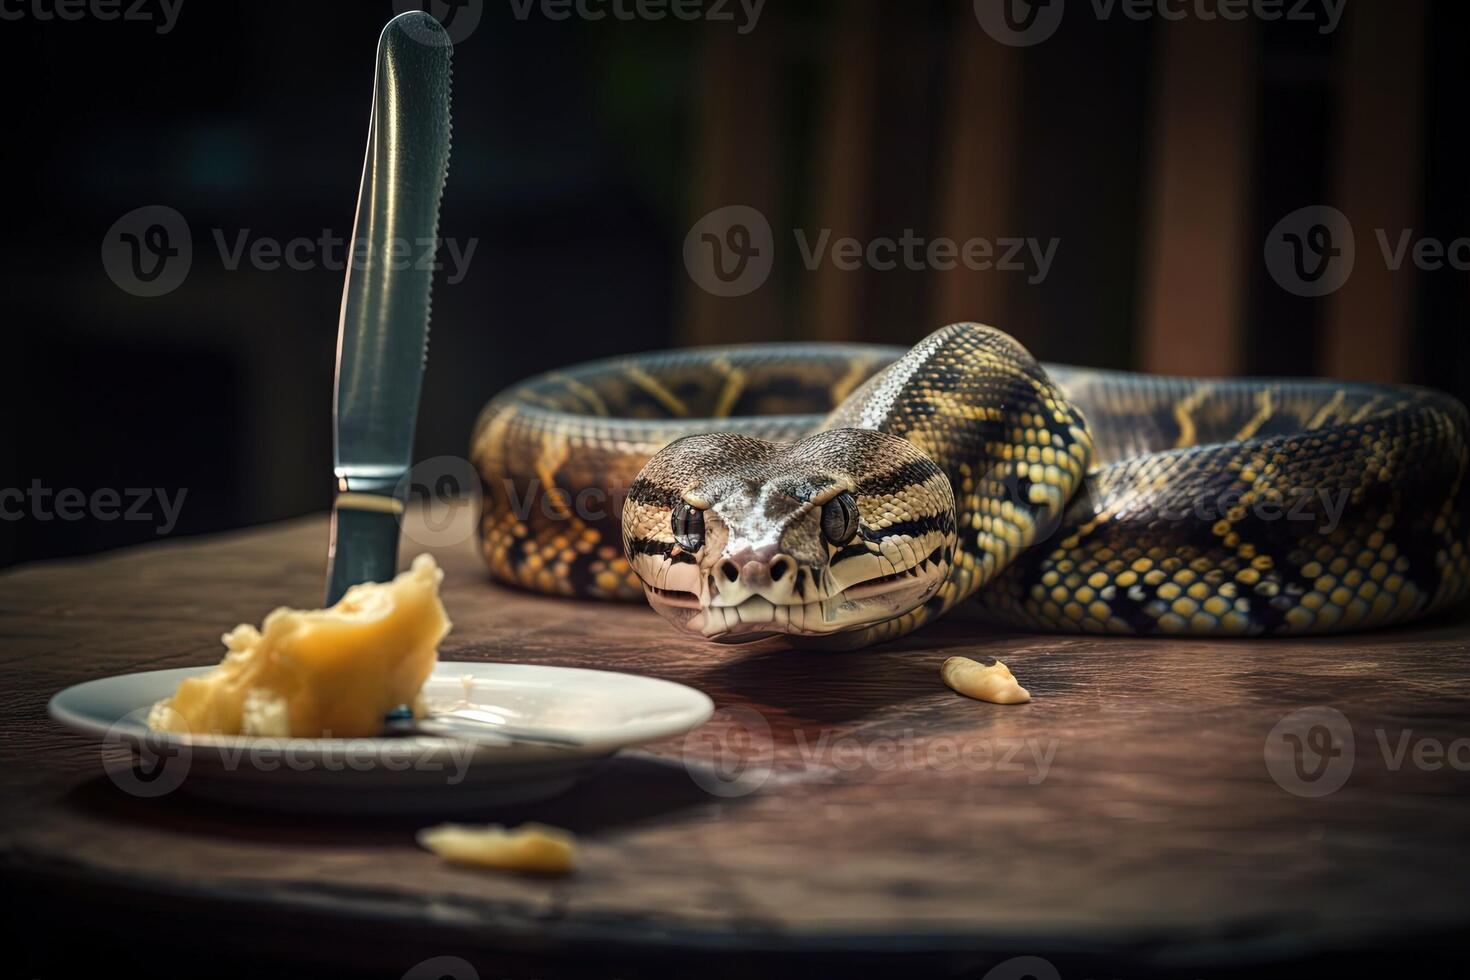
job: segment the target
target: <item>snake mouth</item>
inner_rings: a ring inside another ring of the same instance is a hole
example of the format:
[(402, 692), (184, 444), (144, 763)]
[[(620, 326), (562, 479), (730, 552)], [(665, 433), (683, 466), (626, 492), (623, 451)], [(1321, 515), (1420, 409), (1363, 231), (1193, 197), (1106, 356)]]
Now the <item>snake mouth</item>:
[(692, 592), (659, 588), (645, 584), (645, 593), (649, 603), (662, 617), (681, 630), (723, 643), (743, 643), (777, 635), (824, 636), (868, 626), (909, 612), (931, 596), (943, 580), (943, 575), (928, 574), (916, 567), (852, 585), (839, 594), (804, 602), (777, 603), (757, 594), (732, 605), (705, 604)]
[(861, 599), (903, 588), (908, 584), (925, 577), (920, 567), (916, 565), (907, 569), (851, 585), (842, 594), (850, 599)]
[(684, 590), (673, 590), (661, 588), (644, 583), (645, 594), (650, 602), (656, 606), (661, 603), (680, 608), (699, 609), (700, 605), (698, 597), (692, 593)]

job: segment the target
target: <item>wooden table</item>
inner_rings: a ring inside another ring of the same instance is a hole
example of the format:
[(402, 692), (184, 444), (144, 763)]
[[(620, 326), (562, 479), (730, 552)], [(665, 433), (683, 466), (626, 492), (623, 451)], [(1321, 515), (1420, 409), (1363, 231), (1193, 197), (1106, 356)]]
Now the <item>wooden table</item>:
[[(155, 966), (162, 939), (171, 955), (249, 973), (284, 960), (304, 974), (352, 969), (397, 978), (428, 957), (459, 956), (421, 969), (482, 976), (840, 973), (882, 969), (1003, 977), (1193, 976), (1291, 966), (1296, 975), (1375, 965), (1402, 975), (1405, 958), (1459, 956), (1470, 919), (1470, 629), (1462, 619), (1358, 636), (1305, 641), (1207, 642), (1006, 635), (946, 622), (892, 647), (843, 655), (704, 645), (679, 637), (645, 607), (584, 604), (519, 594), (489, 585), (470, 541), (437, 550), (454, 627), (442, 657), (605, 667), (668, 678), (705, 689), (722, 709), (700, 733), (619, 756), (559, 799), (482, 816), (497, 821), (539, 820), (573, 829), (584, 842), (584, 867), (569, 880), (520, 879), (445, 866), (413, 845), (414, 821), (350, 821), (227, 810), (177, 793), (149, 801), (121, 793), (101, 771), (98, 746), (48, 721), (44, 702), (61, 687), (109, 673), (216, 662), (221, 630), (280, 604), (315, 605), (322, 587), (325, 521), (315, 520), (17, 570), (0, 576), (4, 818), (0, 818), (0, 866), (26, 900), (30, 976), (89, 953), (105, 965)], [(939, 684), (938, 664), (954, 653), (1003, 658), (1035, 696), (1031, 705), (1003, 707), (962, 699)], [(1355, 739), (1351, 753), (1290, 758), (1291, 738), (1332, 733), (1335, 715), (1288, 715), (1321, 705), (1341, 712)], [(1335, 793), (1310, 794), (1347, 775)]]

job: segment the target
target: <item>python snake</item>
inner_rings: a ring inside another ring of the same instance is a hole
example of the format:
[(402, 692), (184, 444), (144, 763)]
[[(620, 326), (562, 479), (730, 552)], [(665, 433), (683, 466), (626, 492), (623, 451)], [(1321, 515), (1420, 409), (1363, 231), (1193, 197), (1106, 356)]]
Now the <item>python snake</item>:
[(475, 426), (471, 455), (482, 479), (481, 548), (495, 579), (546, 593), (601, 599), (645, 598), (675, 627), (728, 643), (783, 633), (797, 645), (851, 648), (902, 636), (962, 603), (996, 624), (1042, 631), (1249, 636), (1345, 631), (1400, 622), (1451, 606), (1470, 592), (1470, 452), (1466, 409), (1447, 395), (1417, 387), (1308, 380), (1220, 380), (1169, 378), (1041, 364), (1006, 333), (976, 324), (954, 324), (909, 349), (839, 344), (750, 345), (665, 352), (594, 362), (532, 378), (492, 399)]

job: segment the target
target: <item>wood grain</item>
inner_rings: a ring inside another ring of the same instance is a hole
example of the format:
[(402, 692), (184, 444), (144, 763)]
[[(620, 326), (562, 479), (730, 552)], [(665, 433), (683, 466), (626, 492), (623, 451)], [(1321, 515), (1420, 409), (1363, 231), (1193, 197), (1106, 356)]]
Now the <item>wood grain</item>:
[[(668, 678), (705, 689), (722, 709), (700, 732), (618, 757), (560, 799), (482, 816), (513, 823), (530, 818), (574, 829), (585, 843), (585, 867), (566, 881), (527, 880), (447, 867), (413, 845), (411, 822), (345, 822), (227, 810), (175, 794), (151, 801), (124, 796), (102, 775), (97, 747), (45, 718), (45, 700), (63, 686), (109, 673), (215, 662), (222, 629), (281, 604), (313, 605), (321, 593), (326, 522), (315, 520), (23, 569), (0, 576), (3, 816), (0, 820), (0, 866), (26, 886), (42, 916), (91, 929), (181, 928), (209, 947), (400, 975), (427, 955), (460, 954), (489, 977), (596, 953), (605, 975), (644, 975), (681, 957), (720, 956), (726, 972), (771, 971), (771, 959), (833, 974), (844, 955), (868, 967), (920, 956), (933, 972), (981, 974), (1011, 955), (1044, 955), (1068, 976), (1200, 972), (1208, 963), (1357, 962), (1371, 950), (1452, 948), (1470, 921), (1465, 768), (1391, 767), (1378, 740), (1451, 743), (1470, 734), (1470, 629), (1463, 620), (1320, 641), (1202, 642), (987, 634), (976, 624), (948, 621), (890, 647), (843, 655), (704, 645), (679, 637), (646, 608), (578, 603), (518, 594), (488, 584), (470, 542), (437, 550), (454, 627), (442, 657), (602, 667)], [(1339, 791), (1313, 800), (1284, 790), (1265, 767), (1267, 736), (1288, 711), (1321, 704), (1344, 712), (1356, 737), (1351, 776)], [(938, 665), (951, 654), (1003, 658), (1035, 698), (1028, 706), (994, 706), (959, 697), (939, 683)], [(266, 939), (239, 925), (269, 923)]]

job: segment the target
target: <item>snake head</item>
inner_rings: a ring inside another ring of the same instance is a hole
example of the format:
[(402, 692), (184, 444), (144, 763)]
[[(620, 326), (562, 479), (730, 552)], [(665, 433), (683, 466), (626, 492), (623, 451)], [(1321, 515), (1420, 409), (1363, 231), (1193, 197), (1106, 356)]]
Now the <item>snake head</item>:
[(867, 429), (836, 429), (819, 432), (794, 443), (776, 443), (726, 432), (677, 439), (651, 458), (631, 485), (622, 515), (625, 552), (653, 608), (678, 628), (721, 642), (742, 642), (776, 634), (824, 636), (868, 626), (906, 614), (934, 597), (948, 577), (956, 541), (956, 515), (951, 485), (943, 470), (908, 440)]

